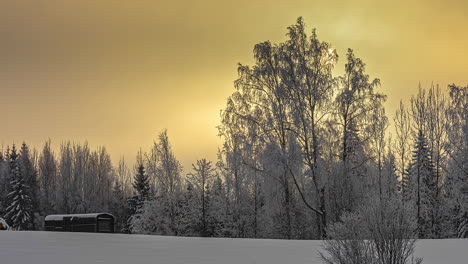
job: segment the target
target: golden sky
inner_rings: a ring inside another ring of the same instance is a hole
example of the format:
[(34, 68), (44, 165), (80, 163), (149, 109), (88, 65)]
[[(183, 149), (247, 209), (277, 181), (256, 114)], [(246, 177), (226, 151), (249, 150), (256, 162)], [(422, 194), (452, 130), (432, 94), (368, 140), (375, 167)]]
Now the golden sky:
[(266, 40), (277, 42), (285, 39), (286, 27), (295, 23), (298, 16), (302, 16), (310, 29), (317, 28), (319, 38), (333, 44), (341, 57), (336, 73), (342, 72), (346, 49), (350, 46), (367, 64), (368, 73), (381, 79), (383, 92), (388, 95), (387, 113), (392, 116), (400, 99), (408, 100), (417, 90), (419, 81), (426, 87), (432, 82), (439, 83), (444, 89), (448, 83), (468, 84), (468, 0), (404, 0), (382, 1), (373, 0), (341, 1), (336, 0), (320, 1), (310, 0), (270, 1), (240, 0), (234, 1), (214, 0), (180, 1), (135, 0), (129, 1), (107, 0), (0, 0), (0, 98), (1, 112), (0, 141), (5, 146), (14, 142), (18, 144), (24, 140), (32, 146), (41, 147), (46, 138), (51, 138), (56, 147), (64, 139), (80, 141), (87, 139), (92, 147), (105, 145), (116, 162), (121, 155), (132, 162), (138, 149), (147, 150), (162, 129), (167, 128), (175, 151), (187, 171), (196, 159), (204, 157), (215, 161), (217, 148), (221, 143), (215, 127), (219, 124), (219, 112), (225, 105), (226, 99), (233, 91), (237, 62), (251, 64), (253, 45)]

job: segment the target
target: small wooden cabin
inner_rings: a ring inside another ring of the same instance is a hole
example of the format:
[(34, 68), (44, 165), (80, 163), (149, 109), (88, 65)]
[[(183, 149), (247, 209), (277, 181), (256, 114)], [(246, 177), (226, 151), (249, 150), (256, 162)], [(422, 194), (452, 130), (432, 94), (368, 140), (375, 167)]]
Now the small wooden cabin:
[(79, 214), (57, 215), (49, 215), (45, 217), (44, 223), (46, 231), (53, 231), (76, 232), (91, 232), (110, 233), (114, 233), (114, 228), (115, 218), (113, 215), (106, 213), (94, 213), (90, 214)]

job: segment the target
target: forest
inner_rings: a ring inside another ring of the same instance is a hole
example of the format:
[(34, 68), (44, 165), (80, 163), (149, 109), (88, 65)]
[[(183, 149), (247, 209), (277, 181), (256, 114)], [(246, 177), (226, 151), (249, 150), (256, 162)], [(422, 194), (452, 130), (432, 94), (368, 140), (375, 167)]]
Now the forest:
[[(135, 164), (129, 164), (123, 159), (114, 165), (106, 148), (91, 149), (88, 143), (68, 141), (57, 143), (47, 140), (37, 151), (26, 144), (6, 146), (0, 153), (0, 215), (16, 230), (42, 230), (44, 216), (51, 214), (109, 212), (116, 216), (118, 231), (123, 233), (217, 237), (297, 239), (322, 239), (327, 237), (331, 226), (352, 214), (388, 200), (410, 218), (415, 227), (416, 238), (468, 238), (468, 86), (453, 84), (443, 88), (436, 85), (420, 87), (406, 105), (403, 98), (396, 113), (385, 112), (386, 87), (381, 87), (379, 79), (366, 73), (366, 63), (351, 49), (340, 58), (331, 44), (319, 39), (315, 30), (308, 31), (300, 17), (295, 24), (287, 28), (287, 39), (280, 43), (262, 42), (255, 45), (253, 51), (254, 65), (238, 64), (238, 77), (234, 82), (233, 90), (221, 112), (218, 132), (223, 141), (217, 154), (217, 160), (209, 161), (201, 157), (184, 171), (172, 147), (167, 130), (161, 131), (150, 149), (138, 151)], [(344, 72), (341, 76), (333, 73), (339, 59), (345, 61)]]

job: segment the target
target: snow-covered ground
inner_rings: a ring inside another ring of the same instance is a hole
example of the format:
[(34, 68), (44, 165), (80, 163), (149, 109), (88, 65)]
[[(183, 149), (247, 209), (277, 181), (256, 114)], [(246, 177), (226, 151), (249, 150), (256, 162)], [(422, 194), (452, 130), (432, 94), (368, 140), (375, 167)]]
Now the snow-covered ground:
[[(199, 238), (170, 237), (135, 235), (79, 233), (35, 232), (20, 232), (0, 231), (0, 264), (83, 264), (94, 263), (127, 264), (139, 263), (166, 264), (198, 263), (203, 264), (263, 264), (306, 264), (321, 263), (318, 259), (318, 250), (322, 242), (318, 241), (259, 240), (251, 239)], [(416, 255), (424, 258), (424, 264), (468, 264), (468, 240), (426, 240), (418, 242)]]

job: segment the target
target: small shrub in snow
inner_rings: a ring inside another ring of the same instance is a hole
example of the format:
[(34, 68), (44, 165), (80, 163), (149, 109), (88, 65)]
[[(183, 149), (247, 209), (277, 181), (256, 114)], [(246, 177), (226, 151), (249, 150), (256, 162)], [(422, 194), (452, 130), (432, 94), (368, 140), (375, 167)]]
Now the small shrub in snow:
[(411, 216), (409, 208), (396, 199), (384, 201), (374, 201), (367, 205), (362, 207), (354, 213), (345, 213), (341, 218), (341, 222), (332, 225), (328, 228), (328, 232), (330, 239), (325, 241), (323, 245), (325, 253), (319, 252), (323, 263), (330, 264), (397, 264), (422, 263), (422, 259), (417, 258), (413, 258), (414, 249), (416, 240), (414, 239), (416, 230), (415, 221)]
[(150, 234), (169, 235), (173, 235), (168, 227), (169, 220), (164, 216), (164, 208), (160, 200), (151, 200), (149, 201), (145, 201), (142, 207), (138, 209), (136, 213), (130, 219), (130, 228), (132, 233), (139, 234)]

